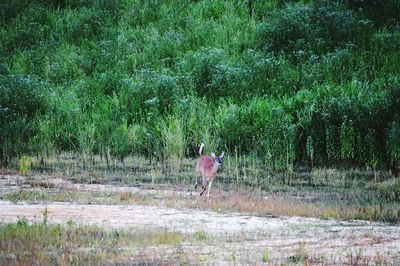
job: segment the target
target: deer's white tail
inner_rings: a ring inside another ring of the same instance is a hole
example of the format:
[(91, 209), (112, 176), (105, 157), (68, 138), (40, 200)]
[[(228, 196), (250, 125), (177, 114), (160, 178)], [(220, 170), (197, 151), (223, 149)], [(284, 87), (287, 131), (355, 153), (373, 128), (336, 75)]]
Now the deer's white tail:
[(204, 143), (202, 143), (199, 150), (199, 155), (202, 156), (204, 151), (204, 145), (205, 147)]

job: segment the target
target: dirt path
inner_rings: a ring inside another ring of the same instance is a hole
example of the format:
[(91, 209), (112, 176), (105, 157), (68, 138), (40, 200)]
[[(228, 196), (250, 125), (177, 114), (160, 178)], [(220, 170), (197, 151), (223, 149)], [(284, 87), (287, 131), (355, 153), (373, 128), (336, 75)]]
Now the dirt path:
[[(359, 221), (353, 222), (297, 217), (262, 217), (232, 213), (220, 213), (193, 208), (185, 208), (184, 205), (177, 209), (166, 207), (162, 202), (170, 194), (191, 197), (189, 192), (170, 190), (150, 190), (131, 187), (122, 187), (110, 185), (88, 184), (76, 184), (63, 179), (46, 177), (27, 180), (25, 176), (5, 175), (0, 177), (0, 193), (7, 193), (22, 190), (39, 190), (54, 193), (60, 193), (60, 191), (98, 193), (136, 193), (142, 195), (156, 195), (157, 201), (151, 206), (131, 204), (117, 205), (105, 205), (50, 202), (41, 202), (35, 205), (24, 202), (12, 203), (8, 201), (0, 200), (0, 223), (14, 222), (23, 217), (31, 221), (39, 221), (43, 219), (43, 212), (47, 207), (49, 223), (66, 223), (69, 219), (79, 224), (94, 224), (109, 228), (129, 229), (134, 228), (159, 228), (189, 234), (201, 232), (211, 237), (212, 241), (196, 243), (184, 243), (178, 246), (146, 247), (146, 252), (158, 254), (160, 250), (173, 257), (177, 254), (186, 254), (196, 262), (202, 261), (213, 264), (260, 264), (266, 253), (268, 254), (268, 261), (273, 264), (300, 263), (302, 257), (307, 257), (313, 264), (385, 264), (400, 265), (400, 226)], [(130, 252), (144, 252), (142, 247), (124, 247)]]
[(195, 233), (200, 231), (221, 237), (223, 244), (212, 247), (188, 245), (184, 247), (194, 253), (206, 254), (212, 253), (218, 263), (233, 254), (238, 254), (242, 257), (247, 256), (249, 261), (255, 256), (262, 257), (262, 252), (267, 249), (271, 252), (269, 256), (275, 257), (279, 262), (279, 258), (287, 258), (289, 254), (305, 253), (309, 256), (315, 258), (323, 257), (332, 263), (345, 260), (352, 260), (351, 256), (360, 256), (369, 262), (376, 263), (380, 260), (392, 264), (400, 263), (400, 226), (391, 226), (382, 224), (363, 222), (342, 222), (312, 218), (290, 217), (261, 217), (241, 215), (236, 213), (224, 214), (208, 211), (189, 209), (175, 209), (158, 206), (124, 205), (84, 205), (68, 203), (52, 203), (32, 205), (25, 203), (14, 204), (7, 201), (0, 201), (0, 222), (16, 221), (20, 217), (25, 217), (29, 220), (36, 221), (43, 219), (43, 212), (47, 207), (49, 222), (64, 223), (71, 218), (76, 223), (93, 224), (115, 228), (166, 228), (170, 231), (178, 231), (184, 233)]
[(8, 201), (0, 201), (0, 222), (6, 222), (15, 221), (20, 217), (25, 217), (29, 220), (36, 221), (43, 219), (43, 213), (46, 207), (48, 211), (49, 222), (62, 223), (70, 219), (76, 222), (101, 225), (105, 227), (121, 228), (134, 227), (165, 227), (172, 231), (178, 231), (184, 233), (193, 233), (199, 231), (203, 231), (213, 234), (218, 234), (263, 231), (271, 231), (288, 227), (292, 228), (296, 226), (313, 225), (317, 225), (320, 227), (335, 225), (334, 221), (323, 221), (318, 219), (294, 217), (286, 218), (269, 218), (243, 215), (234, 213), (230, 214), (220, 214), (215, 212), (190, 209), (175, 209), (158, 206), (126, 205), (90, 205), (67, 203), (46, 203), (34, 205), (25, 203), (14, 204)]

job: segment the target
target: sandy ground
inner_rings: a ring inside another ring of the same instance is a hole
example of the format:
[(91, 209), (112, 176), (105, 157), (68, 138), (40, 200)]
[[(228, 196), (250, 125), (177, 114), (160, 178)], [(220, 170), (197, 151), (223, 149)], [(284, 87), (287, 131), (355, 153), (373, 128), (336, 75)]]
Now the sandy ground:
[[(263, 255), (267, 250), (270, 263), (290, 263), (290, 259), (300, 255), (305, 255), (313, 262), (317, 264), (351, 264), (355, 262), (363, 264), (374, 264), (378, 263), (400, 265), (400, 226), (359, 221), (348, 222), (299, 217), (262, 217), (245, 215), (237, 213), (225, 214), (197, 209), (175, 209), (161, 206), (123, 205), (88, 205), (82, 204), (50, 202), (35, 204), (29, 204), (23, 201), (15, 204), (8, 201), (0, 200), (0, 223), (13, 222), (24, 216), (31, 221), (38, 221), (43, 219), (43, 212), (47, 208), (49, 222), (62, 223), (72, 220), (76, 223), (101, 225), (107, 228), (121, 228), (125, 229), (134, 228), (158, 228), (190, 234), (200, 232), (204, 232), (218, 240), (218, 244), (213, 246), (198, 244), (186, 243), (178, 247), (148, 247), (146, 252), (151, 252), (151, 248), (159, 249), (163, 248), (165, 253), (174, 253), (177, 249), (212, 264), (234, 263), (236, 262), (261, 264)], [(55, 179), (53, 185), (66, 187), (74, 185), (76, 190), (138, 191), (138, 188), (127, 188), (104, 185), (76, 185)], [(3, 182), (0, 186), (4, 189), (5, 185), (18, 187), (21, 183), (18, 178), (2, 178)], [(139, 193), (147, 193), (142, 189)]]
[[(94, 224), (114, 228), (163, 228), (184, 233), (194, 233), (202, 231), (215, 236), (230, 240), (225, 242), (220, 246), (211, 248), (216, 259), (225, 260), (219, 256), (228, 256), (232, 253), (240, 257), (247, 256), (249, 261), (255, 256), (262, 257), (262, 252), (266, 249), (270, 251), (271, 256), (277, 259), (296, 253), (303, 252), (316, 259), (322, 257), (330, 262), (349, 260), (350, 256), (356, 256), (361, 253), (364, 258), (369, 258), (371, 263), (382, 257), (387, 263), (394, 264), (400, 262), (400, 227), (381, 224), (362, 222), (343, 222), (331, 220), (322, 220), (314, 218), (290, 217), (261, 217), (241, 215), (236, 213), (226, 214), (220, 214), (215, 212), (189, 209), (174, 209), (156, 206), (122, 205), (84, 205), (65, 203), (51, 203), (32, 205), (25, 203), (14, 204), (7, 201), (0, 201), (0, 222), (8, 222), (15, 221), (20, 217), (25, 217), (29, 220), (36, 221), (43, 219), (43, 212), (47, 207), (49, 222), (64, 223), (70, 219), (81, 224)], [(195, 253), (204, 253), (211, 252), (210, 247), (196, 246), (185, 246)]]

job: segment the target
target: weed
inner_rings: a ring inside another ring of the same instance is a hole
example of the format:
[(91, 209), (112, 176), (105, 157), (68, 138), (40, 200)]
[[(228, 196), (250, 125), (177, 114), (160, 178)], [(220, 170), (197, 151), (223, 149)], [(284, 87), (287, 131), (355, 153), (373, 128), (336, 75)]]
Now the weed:
[(269, 257), (269, 253), (268, 249), (264, 249), (262, 253), (262, 262), (266, 263), (267, 262), (268, 262), (270, 258)]
[(48, 222), (48, 211), (47, 207), (46, 207), (43, 212), (43, 220), (42, 222), (44, 226), (47, 226)]
[(295, 254), (289, 257), (289, 260), (294, 263), (304, 262), (308, 261), (309, 256), (308, 253), (308, 252), (305, 247), (305, 243), (304, 242), (300, 242), (298, 246), (295, 251)]
[(206, 232), (203, 230), (199, 230), (201, 231), (196, 232), (196, 234), (195, 234), (197, 239), (201, 241), (207, 240), (208, 237), (207, 236)]
[(21, 156), (21, 158), (19, 160), (19, 172), (23, 175), (24, 175), (31, 172), (33, 163), (33, 158), (29, 156)]

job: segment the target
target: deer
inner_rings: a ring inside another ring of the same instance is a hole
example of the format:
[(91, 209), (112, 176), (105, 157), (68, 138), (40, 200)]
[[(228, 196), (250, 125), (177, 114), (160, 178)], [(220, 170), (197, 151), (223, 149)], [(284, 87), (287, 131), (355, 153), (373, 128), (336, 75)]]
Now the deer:
[[(202, 178), (202, 191), (199, 196), (202, 196), (206, 189), (206, 182), (208, 182), (208, 184), (207, 199), (208, 199), (210, 195), (210, 191), (213, 180), (214, 180), (217, 173), (219, 167), (222, 163), (222, 159), (224, 155), (224, 151), (218, 158), (214, 153), (211, 153), (211, 157), (209, 156), (203, 155), (204, 149), (204, 143), (202, 143), (200, 147), (199, 152), (200, 158), (199, 158), (197, 163), (196, 172), (201, 172)], [(195, 189), (197, 189), (198, 180), (196, 175), (195, 185)]]

